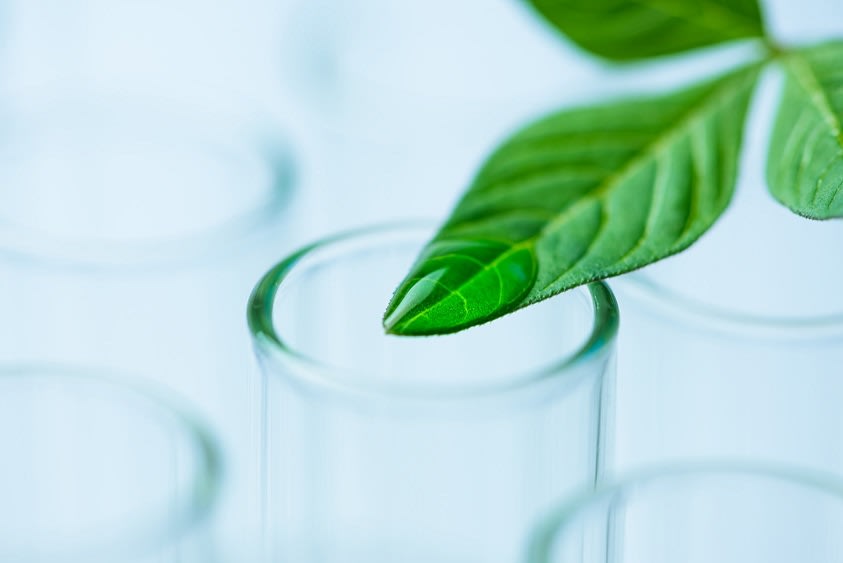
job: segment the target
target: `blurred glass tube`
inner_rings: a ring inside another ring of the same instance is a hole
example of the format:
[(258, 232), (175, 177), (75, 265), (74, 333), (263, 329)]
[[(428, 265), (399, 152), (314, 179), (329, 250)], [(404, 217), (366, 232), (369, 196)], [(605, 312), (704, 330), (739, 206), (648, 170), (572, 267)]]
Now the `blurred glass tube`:
[(843, 474), (843, 444), (838, 433), (843, 421), (838, 399), (843, 391), (843, 292), (839, 291), (843, 264), (837, 257), (843, 247), (843, 221), (809, 221), (785, 209), (769, 195), (763, 175), (772, 110), (779, 93), (774, 73), (761, 82), (754, 114), (749, 122), (743, 171), (731, 206), (714, 227), (686, 252), (613, 283), (625, 321), (619, 340), (612, 471), (623, 472), (665, 462), (712, 457), (784, 463)]
[(257, 124), (238, 115), (192, 113), (183, 106), (156, 101), (62, 96), (48, 104), (11, 108), (0, 117), (0, 288), (0, 357), (5, 361), (51, 360), (126, 369), (167, 384), (191, 399), (217, 429), (231, 462), (231, 487), (226, 489), (219, 517), (231, 543), (240, 543), (248, 527), (257, 532), (258, 505), (257, 452), (251, 377), (254, 364), (242, 310), (254, 281), (287, 245), (288, 216), (285, 212), (291, 188), (293, 168), (286, 141), (262, 119)]
[(531, 521), (562, 493), (594, 484), (599, 458), (602, 380), (613, 370), (612, 353), (617, 320), (613, 297), (606, 286), (598, 283), (449, 337), (410, 338), (385, 335), (380, 320), (389, 295), (430, 235), (430, 228), (409, 226), (376, 229), (336, 238), (295, 254), (272, 269), (257, 287), (250, 302), (250, 322), (265, 381), (266, 510), (270, 560), (309, 563), (368, 562), (510, 562), (516, 559)]
[(843, 385), (840, 375), (843, 362), (843, 313), (829, 310), (829, 315), (796, 318), (750, 317), (715, 309), (671, 293), (668, 289), (645, 278), (614, 284), (624, 311), (624, 331), (619, 340), (619, 357), (611, 472), (618, 473), (669, 461), (720, 458), (776, 462), (843, 473), (843, 445), (838, 434), (843, 420), (839, 403)]
[(694, 467), (674, 467), (637, 475), (607, 486), (595, 493), (565, 502), (535, 527), (526, 563), (710, 563), (744, 563), (749, 562), (782, 563), (807, 560), (817, 563), (838, 563), (841, 559), (843, 536), (838, 532), (843, 524), (843, 483), (822, 474), (802, 473), (778, 466), (706, 465)]
[(37, 103), (0, 107), (0, 176), (0, 252), (9, 257), (91, 270), (118, 269), (129, 271), (188, 267), (237, 252), (245, 239), (276, 223), (290, 196), (292, 165), (286, 140), (259, 116), (246, 118), (242, 112), (205, 114), (191, 110), (188, 105), (167, 103), (159, 99), (61, 96)]
[(148, 378), (163, 380), (191, 398), (217, 428), (232, 463), (220, 517), (228, 539), (240, 544), (257, 504), (257, 488), (250, 461), (253, 454), (249, 376), (253, 365), (242, 310), (253, 282), (287, 246), (289, 216), (281, 214), (289, 196), (291, 165), (287, 147), (274, 128), (278, 82), (277, 30), (282, 24), (283, 0), (68, 0), (7, 0), (0, 3), (0, 241), (0, 313), (2, 317), (0, 357), (11, 360), (51, 359), (130, 369)]
[(221, 465), (216, 442), (207, 429), (159, 390), (134, 384), (123, 374), (49, 365), (7, 366), (0, 368), (0, 500), (0, 560), (21, 563), (200, 563), (217, 561), (212, 534), (205, 525), (219, 493)]

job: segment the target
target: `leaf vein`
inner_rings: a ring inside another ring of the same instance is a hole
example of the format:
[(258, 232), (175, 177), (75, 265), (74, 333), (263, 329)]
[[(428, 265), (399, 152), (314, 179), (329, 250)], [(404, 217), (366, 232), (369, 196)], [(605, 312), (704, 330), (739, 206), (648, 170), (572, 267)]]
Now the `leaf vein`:
[(543, 286), (540, 292), (545, 293), (553, 286), (557, 284), (564, 276), (579, 265), (586, 259), (603, 232), (606, 224), (607, 215), (606, 208), (602, 201), (598, 200), (597, 203), (600, 207), (600, 217), (598, 226), (593, 236), (583, 251), (574, 262), (561, 272), (552, 280)]
[(843, 148), (843, 134), (841, 134), (841, 123), (834, 112), (834, 108), (829, 97), (823, 88), (811, 65), (805, 61), (802, 57), (794, 54), (790, 56), (788, 61), (794, 76), (820, 112), (822, 118), (830, 128), (832, 133), (837, 139), (839, 145)]
[(499, 221), (504, 218), (515, 218), (522, 217), (535, 220), (542, 223), (546, 222), (553, 215), (550, 212), (539, 208), (519, 208), (517, 209), (505, 209), (497, 213), (489, 214), (478, 218), (465, 221), (461, 221), (451, 226), (447, 225), (443, 228), (443, 232), (451, 235), (480, 227), (489, 222), (494, 222)]

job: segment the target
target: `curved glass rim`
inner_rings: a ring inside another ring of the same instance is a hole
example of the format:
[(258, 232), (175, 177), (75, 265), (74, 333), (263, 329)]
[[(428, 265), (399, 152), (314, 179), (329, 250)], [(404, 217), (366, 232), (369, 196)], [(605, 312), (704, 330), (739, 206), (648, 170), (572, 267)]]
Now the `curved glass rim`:
[(678, 318), (705, 329), (772, 339), (786, 340), (791, 339), (800, 340), (843, 335), (843, 312), (824, 315), (804, 316), (766, 315), (743, 313), (705, 303), (672, 290), (660, 284), (645, 273), (638, 271), (625, 276), (620, 280), (621, 293), (629, 292), (633, 298), (647, 305), (649, 309), (663, 317)]
[(676, 464), (652, 468), (625, 476), (619, 481), (598, 486), (595, 490), (582, 492), (566, 501), (538, 520), (528, 540), (527, 563), (549, 563), (555, 540), (582, 519), (602, 510), (606, 501), (615, 498), (623, 498), (627, 491), (659, 485), (674, 481), (680, 484), (702, 479), (745, 478), (763, 479), (801, 487), (837, 497), (843, 509), (843, 478), (828, 472), (814, 471), (792, 466), (755, 462), (741, 462), (726, 460), (712, 460), (708, 462)]
[(474, 399), (483, 396), (495, 396), (534, 386), (580, 365), (604, 360), (610, 353), (618, 331), (619, 315), (616, 301), (608, 285), (602, 282), (595, 282), (574, 290), (588, 291), (591, 303), (594, 321), (587, 339), (575, 352), (542, 368), (492, 384), (474, 384), (461, 387), (442, 387), (436, 384), (426, 385), (387, 384), (361, 378), (356, 372), (325, 364), (314, 358), (297, 350), (280, 337), (274, 325), (273, 314), (277, 294), (287, 277), (303, 259), (316, 255), (324, 249), (346, 242), (362, 243), (368, 240), (377, 241), (384, 235), (418, 236), (423, 241), (433, 233), (433, 222), (424, 220), (381, 224), (349, 231), (324, 238), (293, 253), (275, 265), (260, 279), (249, 298), (247, 315), (250, 331), (256, 346), (272, 355), (277, 354), (301, 368), (292, 377), (310, 381), (343, 392), (357, 393), (374, 397), (405, 398), (435, 401)]
[[(276, 121), (266, 117), (266, 112), (255, 111), (249, 118), (239, 113), (230, 114), (195, 109), (171, 101), (154, 98), (130, 99), (102, 96), (96, 100), (71, 98), (62, 102), (40, 102), (37, 110), (28, 109), (24, 115), (48, 114), (57, 107), (79, 107), (104, 106), (106, 113), (116, 111), (114, 107), (140, 111), (147, 115), (159, 116), (166, 123), (172, 116), (183, 120), (172, 127), (182, 127), (190, 133), (190, 123), (198, 123), (219, 134), (219, 138), (229, 143), (232, 132), (242, 132), (242, 144), (265, 163), (271, 179), (266, 195), (246, 210), (195, 232), (152, 240), (108, 241), (86, 236), (73, 241), (13, 222), (0, 220), (0, 233), (10, 233), (9, 241), (0, 236), (0, 254), (14, 260), (85, 269), (126, 269), (176, 265), (205, 259), (210, 253), (231, 247), (233, 242), (244, 238), (277, 220), (289, 201), (296, 176), (296, 167), (291, 143), (282, 130), (264, 125)], [(202, 117), (205, 111), (220, 125), (211, 127)], [(229, 129), (225, 124), (228, 118), (236, 120)]]
[(86, 385), (106, 390), (116, 401), (138, 399), (143, 402), (143, 409), (168, 419), (167, 424), (173, 426), (191, 444), (196, 456), (196, 470), (190, 481), (191, 488), (184, 502), (153, 521), (146, 527), (125, 537), (114, 538), (99, 546), (84, 546), (81, 553), (75, 550), (71, 553), (62, 552), (61, 556), (69, 556), (84, 558), (94, 555), (100, 557), (113, 551), (115, 555), (143, 555), (158, 546), (169, 546), (208, 517), (219, 496), (222, 479), (222, 454), (215, 437), (211, 431), (182, 405), (180, 400), (165, 389), (156, 387), (123, 374), (98, 368), (89, 368), (56, 364), (22, 364), (0, 366), (0, 379), (16, 379), (26, 384), (40, 380), (71, 381), (75, 385)]

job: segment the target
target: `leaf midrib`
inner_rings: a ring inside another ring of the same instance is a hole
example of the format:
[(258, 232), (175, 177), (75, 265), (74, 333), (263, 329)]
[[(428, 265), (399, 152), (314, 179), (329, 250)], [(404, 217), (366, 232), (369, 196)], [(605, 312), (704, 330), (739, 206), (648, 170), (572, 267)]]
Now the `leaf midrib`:
[[(719, 102), (736, 94), (737, 89), (728, 87), (743, 78), (750, 69), (746, 69), (737, 75), (727, 79), (701, 100), (699, 104), (694, 105), (678, 122), (677, 126), (665, 130), (644, 147), (620, 169), (606, 177), (602, 183), (596, 189), (585, 194), (574, 206), (586, 201), (601, 198), (613, 187), (627, 176), (633, 174), (642, 163), (649, 158), (660, 156), (674, 138), (690, 130), (694, 123), (707, 108), (720, 106)], [(536, 239), (553, 230), (554, 224), (558, 222), (558, 218), (549, 222)]]
[(794, 52), (788, 57), (787, 62), (795, 79), (802, 87), (819, 111), (822, 117), (829, 126), (840, 147), (843, 148), (843, 122), (835, 115), (834, 108), (828, 95), (816, 75), (813, 68), (805, 59), (803, 55)]
[[(485, 267), (466, 280), (457, 288), (448, 290), (463, 299), (466, 299), (460, 290), (480, 273), (495, 267), (504, 260), (516, 252), (526, 249), (533, 251), (538, 241), (554, 230), (577, 208), (600, 199), (613, 187), (625, 177), (631, 174), (647, 159), (661, 154), (672, 139), (690, 130), (694, 122), (709, 108), (719, 106), (722, 101), (736, 95), (739, 90), (732, 85), (738, 82), (742, 82), (750, 72), (755, 71), (755, 66), (738, 71), (734, 76), (725, 79), (698, 103), (691, 107), (679, 121), (677, 126), (668, 129), (655, 137), (653, 141), (642, 147), (638, 154), (617, 172), (609, 175), (598, 187), (586, 194), (574, 204), (565, 208), (552, 220), (535, 235), (527, 238), (509, 247)], [(424, 315), (423, 310), (408, 320), (404, 326), (408, 326)]]

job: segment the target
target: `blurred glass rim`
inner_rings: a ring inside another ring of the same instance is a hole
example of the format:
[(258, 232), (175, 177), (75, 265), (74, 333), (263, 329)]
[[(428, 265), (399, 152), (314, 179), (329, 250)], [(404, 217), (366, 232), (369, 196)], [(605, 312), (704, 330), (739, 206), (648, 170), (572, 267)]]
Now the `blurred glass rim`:
[(528, 542), (528, 563), (553, 563), (552, 555), (557, 539), (562, 538), (570, 531), (576, 531), (578, 525), (596, 516), (606, 523), (607, 517), (604, 513), (618, 501), (622, 502), (631, 497), (646, 497), (651, 494), (660, 495), (672, 490), (674, 497), (682, 490), (702, 489), (713, 483), (729, 481), (766, 481), (774, 484), (795, 487), (835, 499), (843, 512), (843, 480), (838, 476), (825, 472), (805, 470), (794, 467), (761, 463), (712, 460), (707, 462), (676, 464), (653, 468), (625, 476), (618, 481), (604, 484), (591, 491), (585, 490), (572, 496), (540, 519), (534, 527)]
[(293, 253), (270, 269), (257, 284), (250, 297), (248, 307), (248, 322), (256, 349), (264, 354), (269, 361), (280, 362), (289, 367), (285, 372), (295, 382), (334, 393), (344, 399), (352, 399), (413, 402), (429, 406), (451, 405), (463, 408), (469, 403), (508, 401), (515, 394), (523, 392), (532, 393), (546, 389), (545, 385), (564, 383), (566, 390), (575, 387), (591, 373), (598, 372), (612, 355), (619, 322), (617, 303), (609, 287), (603, 281), (572, 289), (584, 293), (592, 308), (593, 322), (587, 338), (575, 352), (552, 363), (545, 368), (507, 378), (493, 384), (479, 384), (460, 386), (386, 384), (362, 377), (359, 372), (326, 364), (290, 346), (278, 333), (273, 320), (276, 298), (286, 279), (299, 267), (309, 268), (308, 259), (321, 263), (340, 253), (410, 241), (421, 243), (429, 239), (434, 231), (434, 222), (419, 220), (383, 224), (350, 231), (324, 238)]
[(143, 555), (160, 548), (170, 546), (208, 517), (220, 494), (222, 475), (222, 460), (221, 451), (212, 432), (183, 406), (180, 400), (162, 388), (158, 388), (124, 375), (96, 368), (50, 364), (0, 365), (0, 386), (12, 382), (17, 385), (43, 385), (53, 383), (78, 388), (80, 395), (90, 391), (105, 392), (117, 403), (125, 403), (129, 412), (141, 410), (140, 416), (153, 417), (164, 426), (170, 427), (172, 435), (183, 437), (185, 442), (190, 444), (195, 460), (195, 473), (191, 476), (189, 489), (180, 503), (172, 503), (168, 511), (141, 529), (125, 530), (125, 536), (102, 540), (98, 538), (94, 544), (77, 547), (71, 552), (62, 551), (46, 555), (75, 560), (98, 559), (105, 555)]
[(646, 308), (647, 312), (674, 323), (678, 323), (704, 331), (739, 336), (744, 338), (780, 341), (803, 341), (841, 338), (843, 334), (843, 312), (832, 312), (826, 315), (814, 316), (767, 316), (747, 314), (699, 301), (670, 289), (654, 280), (644, 270), (625, 275), (614, 284), (620, 295), (627, 295)]
[(150, 123), (161, 124), (162, 130), (182, 137), (200, 150), (246, 150), (264, 163), (271, 179), (263, 197), (245, 210), (238, 210), (210, 227), (176, 236), (133, 240), (111, 240), (95, 237), (66, 238), (18, 223), (14, 217), (0, 215), (0, 254), (14, 260), (77, 269), (123, 269), (169, 267), (200, 262), (247, 245), (250, 239), (282, 220), (282, 213), (291, 198), (296, 177), (296, 163), (291, 142), (275, 118), (251, 106), (245, 111), (230, 106), (197, 108), (181, 102), (160, 98), (140, 96), (98, 95), (69, 95), (58, 97), (34, 97), (24, 103), (0, 108), (0, 122), (16, 120), (42, 121), (49, 118), (62, 119), (61, 114), (73, 116), (86, 111), (96, 114), (101, 122), (107, 122), (116, 136), (135, 123), (148, 127)]

